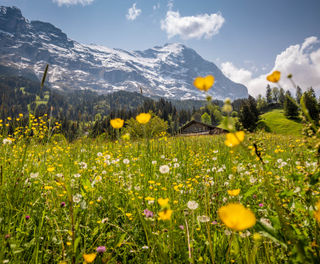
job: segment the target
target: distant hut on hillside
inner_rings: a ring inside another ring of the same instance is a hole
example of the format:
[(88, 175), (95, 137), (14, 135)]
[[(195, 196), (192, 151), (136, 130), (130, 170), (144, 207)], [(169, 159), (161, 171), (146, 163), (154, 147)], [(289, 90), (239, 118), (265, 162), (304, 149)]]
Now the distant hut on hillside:
[(228, 131), (214, 126), (210, 125), (194, 120), (192, 120), (180, 128), (179, 131), (181, 135), (216, 135), (221, 134), (228, 133)]

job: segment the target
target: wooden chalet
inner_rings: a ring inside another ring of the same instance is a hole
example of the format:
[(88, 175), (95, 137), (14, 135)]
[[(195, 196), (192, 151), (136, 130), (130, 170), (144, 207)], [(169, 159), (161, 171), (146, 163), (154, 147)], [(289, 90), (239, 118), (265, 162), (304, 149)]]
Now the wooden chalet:
[(180, 135), (216, 135), (221, 134), (228, 133), (228, 131), (214, 126), (210, 125), (194, 120), (192, 120), (183, 126), (179, 129)]

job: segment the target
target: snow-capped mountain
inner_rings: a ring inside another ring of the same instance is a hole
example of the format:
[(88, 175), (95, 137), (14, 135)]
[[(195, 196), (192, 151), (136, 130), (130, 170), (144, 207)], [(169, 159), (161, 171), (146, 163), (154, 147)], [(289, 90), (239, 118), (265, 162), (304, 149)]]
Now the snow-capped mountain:
[(64, 90), (90, 89), (102, 93), (114, 92), (119, 90), (138, 91), (142, 90), (144, 95), (164, 97), (170, 99), (204, 99), (204, 95), (193, 86), (194, 77), (212, 74), (215, 78), (215, 84), (209, 93), (216, 99), (222, 99), (228, 97), (233, 99), (247, 97), (249, 92), (245, 86), (233, 82), (225, 76), (214, 63), (205, 60), (192, 49), (180, 44), (167, 44), (162, 47), (158, 46), (144, 51), (126, 51), (118, 49), (113, 49), (102, 46), (81, 44), (68, 38), (66, 34), (51, 24), (39, 21), (29, 21), (22, 16), (20, 9), (13, 7), (0, 7), (0, 64), (21, 69), (21, 73), (25, 69), (33, 70), (37, 76), (41, 79), (46, 63), (50, 65), (47, 79), (52, 88)]

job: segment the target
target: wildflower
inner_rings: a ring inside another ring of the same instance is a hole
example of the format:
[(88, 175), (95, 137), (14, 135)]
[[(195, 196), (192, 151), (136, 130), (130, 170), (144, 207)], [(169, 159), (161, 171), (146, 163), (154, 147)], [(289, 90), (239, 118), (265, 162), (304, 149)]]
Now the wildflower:
[(205, 77), (198, 76), (200, 77), (195, 78), (194, 83), (193, 83), (196, 88), (202, 91), (207, 91), (211, 88), (214, 83), (215, 78), (211, 75), (209, 75)]
[(142, 113), (136, 116), (136, 120), (141, 124), (145, 124), (149, 122), (151, 118), (151, 114), (149, 113)]
[(194, 210), (198, 208), (199, 204), (195, 201), (190, 201), (187, 203), (187, 206), (190, 210)]
[(237, 231), (241, 231), (251, 227), (255, 225), (256, 221), (255, 215), (253, 214), (251, 210), (246, 208), (241, 204), (232, 203), (234, 204), (229, 204), (220, 208), (218, 211), (219, 216), (224, 224), (228, 227), (232, 229)]
[(83, 254), (83, 257), (86, 263), (91, 263), (95, 260), (96, 256), (96, 253), (93, 253), (89, 254)]
[(82, 177), (81, 176), (81, 174), (77, 173), (72, 176), (76, 178)]
[(171, 218), (171, 216), (173, 212), (173, 210), (169, 209), (165, 209), (167, 210), (164, 210), (158, 213), (159, 214), (159, 218), (157, 219), (165, 221), (166, 220), (170, 220)]
[(8, 145), (12, 144), (12, 140), (10, 139), (5, 138), (5, 140), (4, 138), (2, 143), (5, 145), (8, 144)]
[(169, 173), (170, 169), (168, 165), (163, 165), (159, 167), (159, 169), (160, 173), (164, 174)]
[(164, 208), (165, 207), (167, 207), (169, 202), (169, 198), (164, 198), (166, 199), (160, 198), (158, 200), (159, 205)]
[(142, 249), (148, 249), (149, 247), (145, 245), (146, 246), (142, 246)]
[(198, 216), (197, 219), (198, 221), (203, 223), (211, 221), (210, 220), (210, 218), (208, 216), (204, 215), (200, 216)]
[(263, 207), (263, 203), (259, 203), (259, 207)]
[(60, 206), (63, 207), (65, 207), (66, 203), (65, 202), (61, 202)]
[(30, 178), (34, 178), (33, 179), (38, 177), (39, 176), (39, 172), (35, 172), (37, 173), (30, 173)]
[(28, 216), (27, 214), (25, 217), (26, 220), (29, 220), (30, 218), (29, 214)]
[(179, 228), (182, 230), (184, 230), (184, 225), (179, 225)]
[(245, 134), (243, 131), (239, 131), (234, 133), (229, 133), (226, 135), (226, 139), (225, 144), (226, 145), (229, 147), (233, 147), (238, 145), (239, 144), (244, 140)]
[(81, 194), (77, 194), (73, 196), (73, 202), (78, 203), (81, 201), (82, 195)]
[(239, 195), (240, 191), (240, 189), (236, 189), (232, 190), (229, 190), (227, 191), (230, 196), (235, 196)]
[(105, 252), (106, 251), (106, 247), (104, 246), (99, 246), (99, 248), (98, 246), (96, 250), (98, 254), (99, 252), (101, 254)]
[(110, 120), (110, 125), (115, 129), (120, 129), (122, 126), (123, 128), (124, 122), (125, 121), (119, 118), (114, 119)]
[(144, 212), (144, 214), (147, 218), (152, 217), (153, 217), (153, 212), (147, 209), (146, 209), (142, 212)]
[(48, 172), (52, 172), (56, 169), (55, 168), (51, 166), (47, 168), (47, 169)]
[(123, 135), (122, 138), (123, 140), (128, 141), (130, 140), (130, 135), (131, 134), (127, 133)]
[(280, 75), (282, 74), (278, 71), (274, 71), (273, 73), (267, 76), (267, 80), (271, 82), (276, 83), (280, 80)]
[(123, 162), (125, 165), (129, 164), (130, 162), (130, 160), (128, 159), (124, 159)]
[(316, 205), (317, 210), (315, 211), (314, 212), (314, 216), (318, 222), (319, 224), (320, 222), (320, 200), (319, 200)]

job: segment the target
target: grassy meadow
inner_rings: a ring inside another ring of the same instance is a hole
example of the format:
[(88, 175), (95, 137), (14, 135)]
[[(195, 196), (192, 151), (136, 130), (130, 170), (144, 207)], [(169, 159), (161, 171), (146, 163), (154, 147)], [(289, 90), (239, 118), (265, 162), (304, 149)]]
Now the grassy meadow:
[[(0, 249), (0, 263), (243, 263), (319, 263), (320, 232), (315, 216), (319, 216), (315, 205), (319, 198), (318, 167), (318, 158), (313, 139), (304, 138), (299, 135), (278, 135), (267, 133), (246, 134), (241, 144), (231, 148), (225, 145), (226, 136), (176, 137), (163, 136), (157, 139), (131, 140), (125, 137), (113, 142), (101, 137), (96, 139), (85, 138), (69, 143), (57, 135), (48, 140), (43, 140), (47, 130), (41, 125), (38, 133), (29, 138), (19, 131), (10, 139), (3, 138), (0, 147), (0, 228), (1, 232)], [(222, 206), (240, 203), (254, 214), (254, 224), (248, 224), (246, 213), (224, 217), (218, 213)]]

